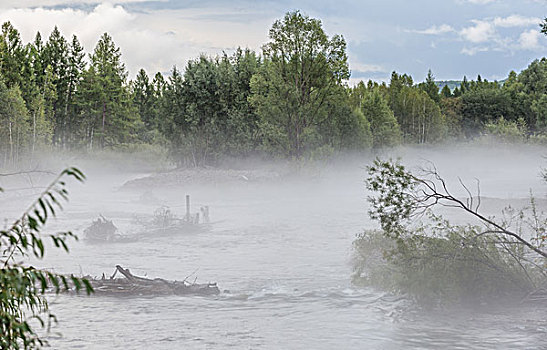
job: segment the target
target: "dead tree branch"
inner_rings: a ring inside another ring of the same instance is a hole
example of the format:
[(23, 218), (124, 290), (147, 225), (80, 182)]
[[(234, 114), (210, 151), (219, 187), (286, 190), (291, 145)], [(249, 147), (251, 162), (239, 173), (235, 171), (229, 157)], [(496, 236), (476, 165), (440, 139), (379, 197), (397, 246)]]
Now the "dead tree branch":
[(415, 199), (418, 203), (417, 207), (421, 208), (428, 209), (437, 204), (447, 204), (445, 205), (459, 208), (478, 219), (487, 226), (495, 228), (492, 230), (488, 230), (478, 235), (493, 233), (500, 234), (512, 237), (525, 246), (541, 256), (547, 259), (547, 253), (529, 242), (516, 233), (504, 227), (491, 219), (486, 217), (478, 212), (479, 203), (476, 208), (473, 205), (473, 196), (461, 179), (458, 180), (469, 196), (466, 203), (452, 195), (447, 186), (445, 181), (436, 170), (431, 170), (427, 172), (437, 181), (442, 185), (443, 192), (439, 192), (434, 185), (431, 184), (431, 180), (425, 180), (413, 175), (413, 179), (417, 184), (422, 185), (418, 192), (423, 194)]

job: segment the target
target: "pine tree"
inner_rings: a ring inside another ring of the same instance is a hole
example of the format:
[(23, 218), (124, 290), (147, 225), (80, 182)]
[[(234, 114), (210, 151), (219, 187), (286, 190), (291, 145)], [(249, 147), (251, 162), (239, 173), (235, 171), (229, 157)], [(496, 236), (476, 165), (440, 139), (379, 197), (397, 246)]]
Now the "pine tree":
[(76, 35), (74, 35), (68, 49), (68, 62), (66, 76), (67, 84), (65, 104), (65, 112), (66, 119), (65, 134), (66, 136), (64, 141), (67, 147), (72, 147), (76, 145), (79, 140), (78, 135), (81, 127), (79, 115), (80, 111), (76, 100), (79, 89), (83, 79), (83, 74), (85, 70), (86, 64), (84, 60), (85, 55), (84, 50)]
[(448, 98), (452, 97), (452, 93), (448, 85), (445, 85), (441, 91), (441, 96), (445, 97), (443, 98)]
[(437, 103), (440, 101), (439, 90), (434, 77), (431, 70), (429, 70), (426, 79), (425, 84), (421, 85), (422, 89), (423, 90), (427, 93), (430, 98)]
[(37, 32), (34, 40), (29, 46), (29, 57), (32, 69), (32, 77), (34, 84), (41, 94), (43, 93), (42, 89), (44, 81), (45, 71), (47, 65), (44, 60), (44, 44), (40, 32)]
[(125, 83), (127, 75), (125, 66), (121, 60), (121, 53), (108, 33), (104, 33), (101, 37), (90, 57), (91, 63), (84, 75), (81, 92), (79, 96), (80, 105), (85, 121), (85, 128), (88, 147), (92, 149), (95, 144), (95, 139), (98, 135), (100, 147), (113, 146), (127, 142), (134, 142), (137, 138), (137, 131), (140, 126), (140, 120), (137, 112), (132, 103), (130, 94)]
[(462, 95), (469, 91), (470, 89), (470, 85), (468, 81), (466, 75), (465, 77), (464, 75), (463, 80), (460, 85), (460, 91)]
[(21, 92), (18, 86), (14, 86), (9, 88), (2, 82), (0, 82), (0, 147), (3, 157), (3, 166), (16, 164), (20, 159), (24, 152), (28, 147), (29, 143), (29, 117), (25, 102), (22, 97)]
[(140, 69), (137, 74), (136, 78), (132, 83), (132, 94), (133, 102), (137, 108), (141, 119), (144, 123), (147, 128), (151, 128), (154, 127), (155, 123), (154, 117), (152, 112), (154, 100), (154, 96), (153, 91), (154, 87), (150, 84), (148, 75), (144, 69)]
[(51, 78), (56, 90), (55, 99), (50, 101), (52, 113), (52, 121), (54, 126), (53, 143), (55, 146), (66, 147), (66, 128), (67, 120), (66, 111), (68, 83), (67, 77), (68, 61), (68, 44), (66, 40), (62, 35), (57, 26), (55, 26), (46, 43), (43, 51), (45, 67), (51, 69)]
[(21, 87), (24, 83), (22, 74), (24, 65), (27, 58), (27, 54), (26, 49), (22, 42), (19, 31), (9, 22), (5, 22), (2, 26), (2, 31), (0, 35), (0, 70), (7, 88), (15, 87), (16, 86)]

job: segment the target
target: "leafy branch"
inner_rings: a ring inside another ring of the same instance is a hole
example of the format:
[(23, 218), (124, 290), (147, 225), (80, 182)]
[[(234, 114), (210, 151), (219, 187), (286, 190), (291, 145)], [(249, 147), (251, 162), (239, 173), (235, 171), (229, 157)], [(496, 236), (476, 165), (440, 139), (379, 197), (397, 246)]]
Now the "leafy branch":
[[(528, 300), (544, 298), (540, 292), (547, 275), (545, 246), (547, 221), (537, 211), (533, 197), (529, 207), (518, 211), (507, 208), (499, 220), (479, 213), (481, 202), (479, 182), (477, 182), (476, 196), (462, 180), (458, 180), (468, 197), (456, 197), (434, 166), (416, 175), (397, 162), (376, 159), (367, 169), (369, 175), (366, 182), (367, 189), (374, 193), (368, 198), (370, 205), (369, 216), (380, 223), (381, 230), (366, 230), (354, 243), (356, 253), (354, 282), (377, 286), (406, 294), (425, 304), (453, 302), (488, 302), (495, 299)], [(433, 209), (439, 205), (462, 211), (479, 221), (482, 225), (453, 225), (441, 216), (435, 214)]]
[(408, 171), (400, 164), (389, 161), (381, 161), (377, 159), (368, 169), (369, 177), (367, 183), (367, 189), (376, 192), (377, 196), (368, 198), (371, 204), (370, 217), (379, 220), (383, 230), (387, 233), (397, 236), (401, 234), (404, 222), (424, 213), (436, 205), (441, 205), (460, 209), (481, 221), (488, 229), (477, 236), (488, 234), (499, 234), (511, 237), (544, 258), (547, 258), (547, 252), (541, 249), (539, 244), (535, 245), (507, 227), (485, 216), (478, 211), (480, 206), (480, 189), (477, 190), (477, 202), (466, 185), (459, 179), (460, 184), (469, 196), (464, 201), (454, 196), (449, 190), (446, 182), (434, 167), (428, 170), (424, 170), (423, 176), (419, 177)]
[[(0, 270), (0, 349), (30, 349), (39, 348), (47, 343), (38, 336), (29, 323), (31, 319), (36, 320), (41, 327), (50, 326), (51, 322), (56, 320), (54, 315), (50, 313), (44, 293), (51, 288), (56, 292), (73, 288), (77, 291), (84, 289), (88, 294), (92, 292), (92, 287), (88, 281), (74, 276), (65, 276), (42, 270), (19, 263), (14, 259), (18, 256), (24, 257), (33, 256), (39, 259), (43, 258), (45, 252), (44, 241), (40, 231), (50, 217), (54, 217), (58, 210), (62, 210), (62, 203), (68, 200), (65, 178), (70, 177), (80, 182), (85, 181), (85, 175), (76, 168), (67, 168), (61, 172), (39, 196), (8, 229), (0, 231), (0, 262), (2, 266)], [(55, 246), (68, 252), (67, 240), (71, 238), (78, 239), (73, 233), (69, 231), (48, 235)], [(48, 315), (44, 320), (43, 314)]]

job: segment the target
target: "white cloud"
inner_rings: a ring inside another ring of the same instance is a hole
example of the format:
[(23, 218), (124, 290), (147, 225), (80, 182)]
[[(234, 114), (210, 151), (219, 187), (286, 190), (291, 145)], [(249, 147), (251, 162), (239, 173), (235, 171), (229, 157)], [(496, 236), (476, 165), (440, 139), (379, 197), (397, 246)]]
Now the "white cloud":
[(451, 32), (455, 31), (454, 30), (451, 26), (446, 24), (443, 24), (439, 26), (434, 25), (424, 30), (414, 30), (413, 32), (421, 34), (432, 35), (437, 35), (446, 33)]
[[(20, 31), (24, 42), (32, 41), (36, 33), (40, 31), (43, 41), (47, 40), (52, 29), (56, 24), (68, 41), (73, 34), (77, 35), (87, 52), (91, 52), (102, 33), (107, 32), (112, 36), (116, 44), (121, 47), (123, 56), (128, 55), (140, 56), (148, 50), (133, 51), (127, 50), (127, 46), (134, 42), (140, 42), (143, 48), (147, 46), (157, 50), (162, 48), (157, 45), (163, 41), (161, 35), (152, 40), (142, 35), (143, 33), (135, 30), (134, 24), (136, 16), (129, 13), (121, 6), (105, 3), (97, 6), (90, 12), (71, 8), (55, 9), (36, 8), (32, 9), (13, 9), (0, 13), (0, 22), (9, 21)], [(130, 40), (123, 39), (131, 36)]]
[(386, 72), (385, 68), (383, 66), (379, 65), (371, 64), (367, 64), (356, 62), (350, 62), (350, 69), (354, 71), (362, 73), (379, 72)]
[(19, 30), (24, 41), (29, 42), (33, 40), (37, 31), (41, 32), (43, 40), (47, 40), (52, 29), (56, 24), (67, 40), (75, 33), (87, 51), (91, 53), (102, 33), (107, 32), (112, 36), (116, 45), (120, 47), (123, 59), (132, 78), (139, 69), (143, 68), (150, 74), (157, 72), (167, 72), (175, 65), (183, 67), (188, 59), (198, 57), (201, 53), (213, 55), (221, 54), (223, 50), (229, 51), (239, 45), (257, 50), (267, 40), (267, 28), (271, 24), (254, 21), (227, 21), (219, 23), (218, 18), (206, 19), (204, 15), (227, 14), (231, 12), (220, 9), (195, 9), (130, 13), (122, 6), (104, 2), (87, 11), (73, 8), (24, 8), (0, 11), (0, 23), (8, 20)]
[[(20, 8), (43, 7), (49, 7), (61, 5), (68, 5), (72, 6), (76, 5), (89, 4), (94, 5), (102, 3), (119, 4), (128, 3), (132, 3), (145, 2), (150, 0), (82, 0), (1, 0), (0, 8)], [(155, 0), (153, 1), (162, 2), (167, 0)]]
[(487, 47), (474, 47), (468, 48), (470, 47), (465, 47), (459, 52), (461, 53), (469, 56), (473, 56), (478, 53), (481, 52), (485, 52), (489, 51), (489, 48)]
[(499, 17), (494, 18), (493, 24), (498, 27), (516, 27), (537, 26), (541, 21), (541, 19), (536, 17), (526, 17), (519, 15), (511, 15), (505, 18)]
[(464, 39), (473, 43), (479, 43), (484, 42), (488, 40), (493, 36), (495, 32), (494, 27), (491, 23), (487, 21), (477, 20), (473, 20), (474, 25), (463, 29), (459, 32)]
[(497, 0), (467, 0), (467, 2), (475, 4), (485, 4), (490, 3), (495, 1)]
[(462, 29), (459, 33), (464, 40), (472, 44), (476, 44), (475, 46), (465, 47), (461, 50), (461, 53), (472, 56), (479, 52), (489, 51), (512, 52), (520, 50), (535, 50), (541, 48), (539, 40), (541, 36), (539, 31), (535, 29), (531, 29), (520, 33), (518, 37), (515, 33), (507, 35), (497, 29), (502, 28), (529, 27), (536, 27), (541, 19), (533, 17), (526, 17), (516, 14), (505, 17), (488, 18), (480, 20), (473, 20), (474, 25)]
[(533, 50), (539, 48), (539, 39), (541, 35), (541, 33), (537, 30), (531, 29), (533, 30), (526, 31), (520, 34), (519, 39), (519, 44), (521, 49), (529, 50)]
[(41, 8), (29, 9), (13, 9), (0, 13), (0, 22), (10, 21), (21, 33), (24, 40), (28, 41), (32, 39), (37, 31), (41, 32), (43, 37), (49, 34), (56, 24), (65, 35), (77, 34), (89, 50), (89, 46), (94, 44), (102, 33), (106, 31), (117, 31), (129, 25), (134, 20), (134, 16), (125, 11), (121, 6), (116, 6), (106, 3), (97, 6), (90, 12), (68, 8), (54, 10)]

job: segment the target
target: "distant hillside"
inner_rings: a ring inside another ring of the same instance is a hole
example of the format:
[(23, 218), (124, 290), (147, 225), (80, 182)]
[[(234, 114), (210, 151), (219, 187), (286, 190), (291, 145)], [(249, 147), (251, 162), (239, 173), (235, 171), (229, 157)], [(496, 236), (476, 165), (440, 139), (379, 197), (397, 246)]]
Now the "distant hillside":
[(441, 90), (445, 87), (443, 86), (448, 86), (452, 92), (457, 86), (459, 88), (461, 84), (462, 81), (460, 80), (449, 80), (447, 81), (437, 81), (435, 82), (439, 88), (439, 90)]
[[(435, 81), (440, 91), (447, 85), (450, 89), (452, 91), (457, 87), (459, 88), (461, 85), (462, 81), (460, 80), (449, 80), (447, 81)], [(500, 83), (498, 84), (503, 85), (505, 83), (506, 79), (502, 80), (497, 82)]]

